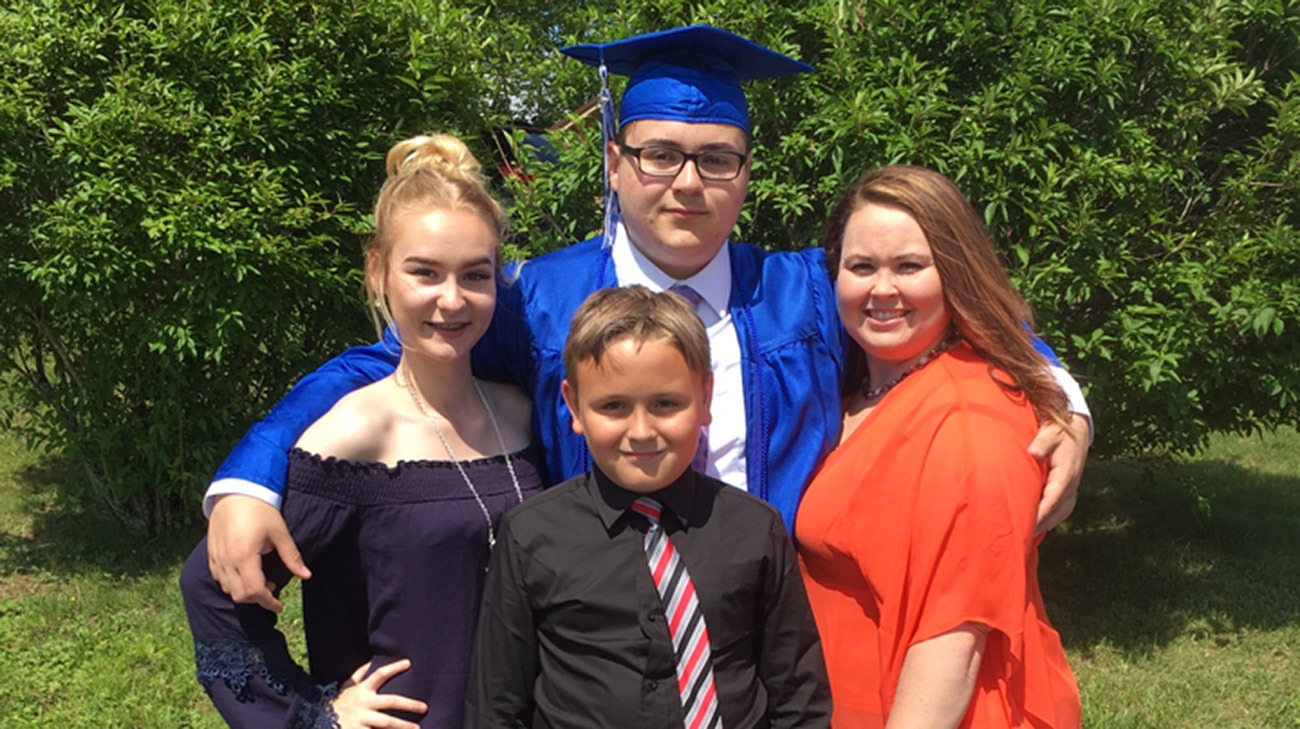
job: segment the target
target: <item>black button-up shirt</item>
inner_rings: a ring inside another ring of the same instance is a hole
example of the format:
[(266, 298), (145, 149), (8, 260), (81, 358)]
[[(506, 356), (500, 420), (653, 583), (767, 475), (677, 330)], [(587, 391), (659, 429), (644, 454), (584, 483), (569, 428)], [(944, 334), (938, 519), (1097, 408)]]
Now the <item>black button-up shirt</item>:
[[(487, 727), (680, 729), (684, 723), (676, 681), (674, 653), (660, 598), (649, 572), (643, 545), (644, 518), (627, 510), (639, 495), (623, 489), (597, 471), (571, 479), (523, 503), (504, 516), (489, 569), (476, 639), (466, 706), (466, 729)], [(708, 629), (721, 716), (726, 729), (758, 727), (828, 727), (830, 698), (821, 649), (793, 549), (778, 512), (755, 497), (688, 470), (678, 481), (651, 495), (664, 506), (661, 525), (674, 543), (692, 578)]]

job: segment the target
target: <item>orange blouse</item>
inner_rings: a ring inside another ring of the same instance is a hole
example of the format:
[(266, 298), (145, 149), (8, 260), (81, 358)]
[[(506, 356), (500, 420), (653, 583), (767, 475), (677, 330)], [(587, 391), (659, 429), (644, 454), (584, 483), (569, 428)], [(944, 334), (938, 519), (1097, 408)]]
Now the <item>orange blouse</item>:
[(1038, 585), (1034, 523), (1046, 470), (1025, 452), (1038, 428), (1034, 411), (1024, 398), (1011, 395), (991, 379), (988, 365), (964, 343), (909, 376), (887, 395), (820, 467), (801, 502), (795, 529), (806, 586), (820, 634), (831, 685), (836, 729), (880, 729), (889, 714), (908, 647), (974, 621), (991, 628), (963, 728), (1080, 727), (1081, 709), (1077, 687), (1056, 631), (1048, 623)]

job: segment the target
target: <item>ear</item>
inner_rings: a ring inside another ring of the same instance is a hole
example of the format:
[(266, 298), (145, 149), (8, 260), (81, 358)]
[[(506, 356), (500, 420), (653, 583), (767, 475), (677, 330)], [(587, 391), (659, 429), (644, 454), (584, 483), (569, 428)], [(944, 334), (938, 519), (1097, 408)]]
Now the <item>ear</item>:
[(710, 425), (712, 420), (711, 411), (711, 405), (714, 381), (712, 371), (708, 375), (702, 378), (702, 401), (703, 411), (701, 423), (704, 427)]
[(561, 389), (562, 395), (571, 415), (571, 426), (574, 433), (578, 435), (585, 435), (579, 412), (576, 388), (572, 387), (567, 378), (561, 382)]
[(364, 270), (364, 274), (367, 287), (381, 297), (385, 294), (383, 263), (377, 246), (371, 246), (367, 249)]
[(618, 176), (619, 162), (621, 158), (621, 152), (618, 144), (616, 140), (612, 139), (606, 143), (605, 150), (606, 155), (609, 160), (609, 180), (610, 186), (614, 193), (618, 194)]
[(753, 152), (751, 151), (745, 163), (742, 167), (742, 173), (740, 177), (743, 187), (743, 191), (747, 192), (748, 184), (751, 178), (753, 160), (754, 158)]

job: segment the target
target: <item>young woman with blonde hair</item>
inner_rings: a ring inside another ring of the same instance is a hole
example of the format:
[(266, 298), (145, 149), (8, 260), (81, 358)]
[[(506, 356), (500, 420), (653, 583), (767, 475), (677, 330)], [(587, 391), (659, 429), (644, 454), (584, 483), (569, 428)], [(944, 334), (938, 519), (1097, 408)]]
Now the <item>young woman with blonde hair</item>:
[[(302, 586), (310, 674), (292, 663), (272, 612), (259, 605), (237, 604), (222, 591), (209, 569), (207, 539), (198, 546), (182, 572), (181, 583), (195, 643), (199, 679), (230, 726), (460, 727), (469, 658), (485, 569), (499, 515), (542, 487), (542, 457), (529, 432), (530, 402), (514, 387), (475, 380), (470, 369), (470, 349), (488, 328), (495, 306), (504, 215), (484, 186), (477, 162), (462, 142), (445, 134), (401, 141), (388, 153), (388, 177), (375, 206), (375, 233), (365, 255), (365, 281), (371, 304), (400, 344), (397, 372), (345, 396), (302, 435), (290, 457), (283, 516), (312, 575)], [(266, 558), (266, 576), (280, 588), (291, 575), (273, 554)]]

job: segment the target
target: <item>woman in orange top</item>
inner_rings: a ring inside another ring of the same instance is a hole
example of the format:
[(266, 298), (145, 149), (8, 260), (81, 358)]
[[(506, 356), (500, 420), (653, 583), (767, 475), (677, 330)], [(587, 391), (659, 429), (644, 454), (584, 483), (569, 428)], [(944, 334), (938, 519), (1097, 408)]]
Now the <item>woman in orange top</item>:
[(1033, 347), (1029, 329), (1030, 311), (1002, 268), (980, 217), (948, 178), (925, 169), (897, 166), (866, 173), (835, 207), (824, 239), (843, 324), (860, 347), (854, 352), (840, 443), (817, 473), (802, 500), (795, 527), (803, 572), (822, 641), (835, 705), (833, 724), (836, 729), (926, 727), (1080, 727), (1078, 690), (1058, 636), (1047, 621), (1037, 580), (1035, 516), (1043, 482), (1043, 466), (1025, 453), (1040, 420), (1062, 421), (1067, 402)]

